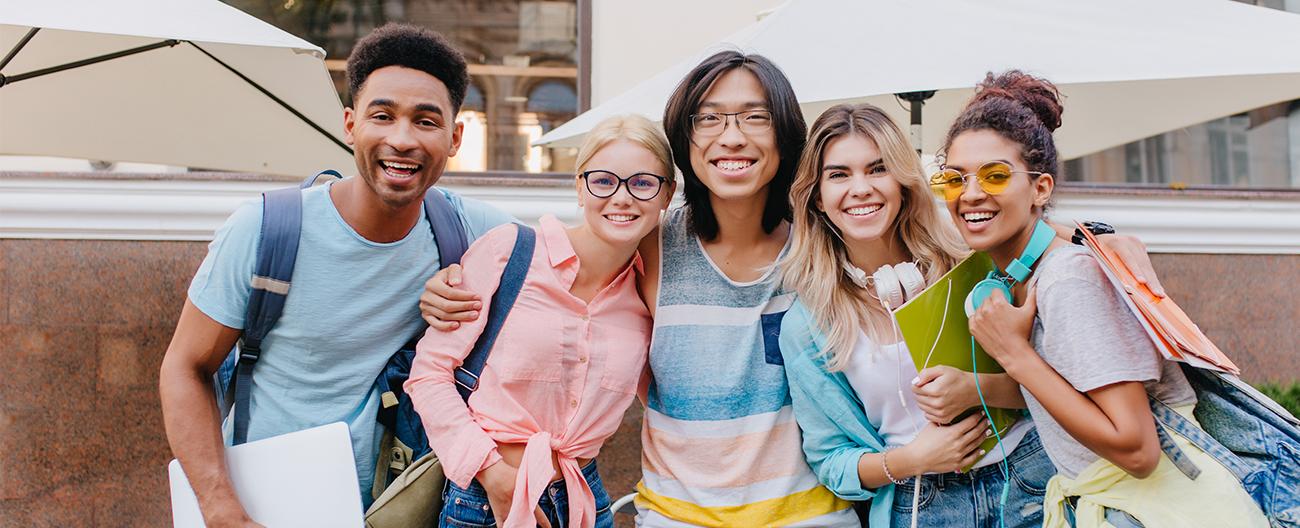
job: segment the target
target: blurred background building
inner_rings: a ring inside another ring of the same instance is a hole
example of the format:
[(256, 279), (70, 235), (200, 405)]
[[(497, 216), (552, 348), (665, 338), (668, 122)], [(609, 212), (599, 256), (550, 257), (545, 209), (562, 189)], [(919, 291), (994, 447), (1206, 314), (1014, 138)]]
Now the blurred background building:
[[(190, 280), (214, 231), (237, 204), (295, 179), (254, 174), (216, 173), (197, 168), (14, 157), (0, 159), (0, 378), (0, 503), (0, 526), (169, 526), (166, 462), (170, 459), (158, 406), (157, 373)], [(466, 54), (473, 82), (459, 118), (465, 125), (464, 143), (441, 184), (469, 196), (484, 199), (529, 222), (548, 212), (573, 220), (573, 149), (533, 147), (531, 142), (593, 105), (609, 99), (780, 6), (780, 0), (544, 0), (224, 0), (230, 4), (324, 48), (340, 98), (345, 101), (344, 62), (356, 40), (389, 20), (414, 23), (440, 31)], [(1108, 221), (1148, 242), (1166, 287), (1212, 339), (1237, 360), (1249, 382), (1300, 380), (1300, 350), (1292, 336), (1300, 311), (1300, 213), (1300, 105), (1293, 101), (1207, 122), (1066, 161), (1057, 215)], [(628, 493), (639, 476), (639, 405), (633, 405), (619, 433), (601, 453), (601, 467), (612, 494)], [(1300, 0), (1256, 0), (1263, 7), (1300, 12)], [(1258, 50), (1262, 53), (1295, 53), (1291, 50)]]

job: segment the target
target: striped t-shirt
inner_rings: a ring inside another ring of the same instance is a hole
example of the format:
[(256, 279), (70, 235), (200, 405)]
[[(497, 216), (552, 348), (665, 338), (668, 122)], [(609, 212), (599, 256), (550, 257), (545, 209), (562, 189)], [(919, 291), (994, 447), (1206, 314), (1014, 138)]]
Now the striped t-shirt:
[(728, 279), (707, 256), (697, 237), (689, 231), (687, 210), (680, 208), (669, 213), (661, 229), (661, 276), (649, 362), (652, 370), (643, 429), (643, 480), (638, 486), (639, 526), (860, 526), (851, 506), (821, 486), (803, 456), (800, 432), (793, 413), (777, 338), (781, 319), (794, 297), (779, 290), (779, 274), (773, 269), (756, 281), (741, 284)]

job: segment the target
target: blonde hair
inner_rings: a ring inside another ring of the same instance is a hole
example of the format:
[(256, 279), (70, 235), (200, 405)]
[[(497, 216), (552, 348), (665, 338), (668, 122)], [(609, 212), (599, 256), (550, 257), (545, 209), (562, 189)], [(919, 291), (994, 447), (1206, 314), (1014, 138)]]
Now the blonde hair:
[(849, 255), (836, 229), (817, 207), (824, 152), (833, 140), (857, 134), (872, 141), (880, 151), (885, 169), (903, 188), (900, 210), (886, 236), (900, 243), (921, 270), (929, 285), (970, 253), (952, 224), (946, 220), (929, 189), (919, 157), (901, 130), (881, 109), (870, 104), (836, 105), (825, 111), (814, 123), (806, 148), (801, 158), (791, 190), (793, 221), (791, 249), (781, 265), (785, 287), (797, 292), (802, 303), (809, 309), (826, 339), (825, 355), (829, 355), (828, 369), (843, 370), (856, 343), (857, 331), (860, 327), (877, 342), (893, 341), (893, 327), (885, 308), (863, 288), (854, 283), (844, 271)]
[[(674, 178), (672, 154), (667, 140), (659, 126), (643, 116), (632, 114), (610, 116), (601, 121), (586, 135), (577, 155), (575, 165), (577, 174), (583, 172), (594, 155), (608, 144), (621, 140), (631, 141), (643, 147), (652, 153), (662, 165), (662, 173), (656, 174), (667, 179), (666, 185), (670, 185)], [(619, 175), (625, 177), (631, 175)]]

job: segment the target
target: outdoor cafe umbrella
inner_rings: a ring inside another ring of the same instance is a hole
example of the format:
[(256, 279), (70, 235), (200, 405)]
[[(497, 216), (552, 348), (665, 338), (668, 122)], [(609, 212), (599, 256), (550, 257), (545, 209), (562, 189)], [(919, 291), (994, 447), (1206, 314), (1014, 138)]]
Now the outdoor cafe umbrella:
[(762, 54), (773, 60), (789, 76), (809, 123), (826, 108), (842, 102), (870, 102), (887, 111), (900, 125), (911, 122), (911, 105), (894, 94), (938, 91), (924, 103), (923, 150), (932, 154), (941, 144), (945, 131), (986, 73), (1015, 68), (1055, 81), (1065, 95), (1064, 125), (1055, 134), (1063, 158), (1073, 158), (1164, 132), (1300, 97), (1300, 15), (1224, 0), (792, 0), (758, 22), (722, 40), (546, 134), (538, 143), (573, 147), (592, 126), (607, 115), (632, 112), (660, 120), (667, 97), (686, 73), (702, 59), (725, 48)]
[(216, 0), (0, 0), (0, 154), (71, 157), (95, 160), (142, 162), (214, 169), (304, 176), (324, 168), (351, 168), (351, 151), (342, 141), (342, 107), (323, 62), (324, 50)]

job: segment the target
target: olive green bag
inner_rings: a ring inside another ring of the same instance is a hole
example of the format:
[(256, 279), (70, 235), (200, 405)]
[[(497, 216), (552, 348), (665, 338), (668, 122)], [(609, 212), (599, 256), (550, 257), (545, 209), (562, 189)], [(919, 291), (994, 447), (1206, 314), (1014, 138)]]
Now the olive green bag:
[[(442, 504), (442, 494), (446, 481), (442, 466), (433, 451), (429, 448), (423, 425), (409, 397), (403, 390), (415, 353), (415, 339), (392, 356), (376, 381), (383, 402), (377, 419), (384, 428), (372, 491), (374, 501), (365, 514), (366, 528), (420, 528), (437, 526)], [(491, 299), (484, 328), (473, 348), (454, 372), (455, 387), (465, 402), (478, 386), (478, 380), (495, 340), (523, 285), (534, 251), (536, 234), (530, 227), (518, 226), (518, 236), (502, 275), (499, 287)], [(414, 461), (415, 453), (423, 453)]]
[(365, 528), (418, 528), (438, 526), (445, 478), (441, 465), (435, 454), (431, 451), (415, 461), (411, 461), (412, 449), (406, 446), (391, 433), (386, 431), (381, 444), (380, 457), (372, 490), (374, 501), (365, 514)]

